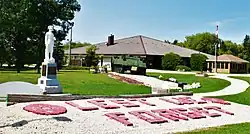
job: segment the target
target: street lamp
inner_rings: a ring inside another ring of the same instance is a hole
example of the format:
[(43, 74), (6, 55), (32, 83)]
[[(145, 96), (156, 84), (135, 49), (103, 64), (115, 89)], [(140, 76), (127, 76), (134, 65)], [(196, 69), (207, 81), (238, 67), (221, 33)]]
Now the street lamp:
[(71, 50), (72, 36), (72, 32), (74, 24), (74, 22), (72, 22), (70, 27), (69, 28), (71, 32), (70, 31), (70, 35), (69, 48), (69, 65), (71, 65)]

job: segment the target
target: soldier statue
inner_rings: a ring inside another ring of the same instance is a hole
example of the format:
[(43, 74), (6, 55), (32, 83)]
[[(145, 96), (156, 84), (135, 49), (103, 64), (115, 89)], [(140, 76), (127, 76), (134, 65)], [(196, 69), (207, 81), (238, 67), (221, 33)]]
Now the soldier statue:
[(53, 26), (48, 26), (48, 30), (49, 30), (45, 35), (45, 47), (46, 45), (45, 52), (45, 61), (43, 62), (50, 62), (54, 63), (55, 61), (55, 59), (53, 57), (54, 41), (55, 40), (53, 32), (54, 28)]

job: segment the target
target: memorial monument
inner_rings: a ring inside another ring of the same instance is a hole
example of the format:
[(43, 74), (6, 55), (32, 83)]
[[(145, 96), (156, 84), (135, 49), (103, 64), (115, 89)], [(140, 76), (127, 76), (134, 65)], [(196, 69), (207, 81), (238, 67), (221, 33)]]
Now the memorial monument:
[(48, 30), (49, 30), (45, 35), (45, 47), (46, 45), (45, 52), (45, 58), (43, 63), (42, 64), (41, 72), (41, 76), (38, 80), (38, 84), (41, 89), (42, 89), (44, 94), (55, 94), (62, 93), (62, 87), (61, 87), (59, 82), (57, 79), (57, 63), (56, 65), (55, 60), (53, 57), (54, 42), (55, 38), (53, 33), (52, 33), (54, 29), (53, 26), (48, 26)]

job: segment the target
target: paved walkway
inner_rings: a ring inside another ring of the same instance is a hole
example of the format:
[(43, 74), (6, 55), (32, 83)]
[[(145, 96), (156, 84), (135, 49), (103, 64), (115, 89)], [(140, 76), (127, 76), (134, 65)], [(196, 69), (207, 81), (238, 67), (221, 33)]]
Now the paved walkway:
[(229, 95), (238, 94), (245, 91), (249, 86), (250, 86), (248, 82), (241, 80), (227, 77), (229, 76), (227, 75), (222, 74), (218, 74), (214, 76), (210, 76), (212, 77), (226, 80), (232, 83), (231, 84), (231, 85), (221, 90), (213, 92), (205, 93), (197, 93), (193, 95), (202, 96), (220, 96)]
[[(247, 90), (248, 87), (250, 86), (248, 82), (242, 80), (231, 78), (228, 77), (231, 76), (237, 76), (250, 77), (250, 74), (222, 74), (208, 73), (211, 75), (211, 74), (215, 76), (211, 76), (210, 77), (222, 79), (226, 80), (232, 83), (231, 84), (231, 85), (221, 90), (213, 92), (203, 93), (197, 93), (193, 95), (200, 96), (220, 96), (229, 95), (238, 94)], [(128, 77), (137, 80), (141, 82), (147, 83), (149, 85), (153, 85), (157, 86), (162, 85), (164, 81), (160, 80), (156, 78), (143, 76), (133, 75), (121, 74), (124, 76), (128, 75), (126, 76)], [(171, 71), (159, 70), (147, 69), (147, 72), (163, 73), (182, 74), (195, 74), (195, 72), (185, 72)]]

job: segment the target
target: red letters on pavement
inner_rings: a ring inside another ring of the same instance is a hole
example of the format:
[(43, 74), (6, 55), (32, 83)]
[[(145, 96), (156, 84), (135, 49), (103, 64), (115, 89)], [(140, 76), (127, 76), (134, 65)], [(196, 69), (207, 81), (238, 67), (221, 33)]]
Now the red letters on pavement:
[(132, 123), (127, 120), (130, 120), (123, 115), (126, 115), (120, 112), (116, 112), (118, 113), (109, 113), (105, 114), (105, 116), (109, 116), (108, 117), (117, 121), (127, 126), (133, 126), (133, 123)]
[[(152, 124), (157, 123), (161, 123), (168, 122), (167, 120), (159, 116), (155, 115), (152, 113), (148, 111), (133, 111), (128, 113), (131, 114), (137, 117), (138, 118), (139, 118), (148, 122)], [(151, 117), (148, 117), (149, 116)]]
[(157, 106), (154, 104), (149, 103), (145, 100), (147, 99), (141, 99), (143, 98), (139, 99), (128, 99), (131, 101), (137, 101), (143, 104), (151, 106)]
[(219, 107), (215, 106), (208, 106), (206, 107), (205, 108), (205, 109), (210, 110), (215, 110), (226, 114), (233, 115), (235, 114), (224, 110)]
[(186, 109), (182, 108), (172, 108), (174, 109), (170, 109), (170, 110), (183, 115), (188, 117), (194, 119), (206, 118), (207, 117), (201, 114), (202, 113), (197, 112), (193, 111), (195, 112), (187, 112), (187, 113), (184, 111), (188, 111)]
[(102, 108), (107, 109), (116, 109), (121, 107), (114, 105), (108, 105), (105, 103), (104, 102), (106, 101), (102, 100), (89, 100), (91, 101), (86, 101), (88, 102), (96, 105)]
[(214, 98), (201, 98), (201, 100), (208, 101), (214, 103), (216, 103), (225, 105), (229, 105), (232, 103), (227, 102), (222, 99)]
[(83, 111), (88, 111), (97, 110), (100, 108), (96, 107), (83, 107), (79, 105), (74, 103), (75, 102), (71, 102), (67, 101), (69, 102), (64, 102), (67, 104), (77, 108)]
[(124, 107), (129, 107), (127, 108), (132, 107), (140, 107), (140, 105), (134, 104), (127, 101), (121, 100), (112, 100), (110, 101), (118, 104), (123, 104)]
[(188, 108), (191, 110), (195, 112), (197, 112), (201, 114), (204, 114), (210, 117), (215, 117), (222, 116), (220, 114), (216, 113), (209, 113), (208, 111), (198, 107), (191, 107), (193, 108)]
[(158, 109), (156, 110), (151, 110), (151, 111), (159, 114), (159, 115), (174, 121), (179, 121), (179, 119), (184, 120), (188, 120), (188, 118), (181, 116), (178, 114), (174, 112), (167, 109)]

